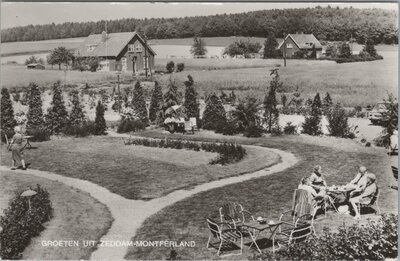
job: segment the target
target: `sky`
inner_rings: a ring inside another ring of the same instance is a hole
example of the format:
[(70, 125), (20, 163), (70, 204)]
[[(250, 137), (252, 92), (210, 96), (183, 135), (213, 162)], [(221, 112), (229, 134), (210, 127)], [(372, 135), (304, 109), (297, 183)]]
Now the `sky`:
[(344, 7), (365, 8), (377, 8), (390, 9), (398, 11), (398, 4), (394, 3), (290, 3), (149, 3), (74, 3), (22, 2), (1, 2), (1, 29), (18, 26), (54, 23), (96, 21), (107, 19), (136, 18), (146, 18), (197, 16), (221, 14), (238, 13), (249, 11), (268, 9), (301, 8), (320, 6)]

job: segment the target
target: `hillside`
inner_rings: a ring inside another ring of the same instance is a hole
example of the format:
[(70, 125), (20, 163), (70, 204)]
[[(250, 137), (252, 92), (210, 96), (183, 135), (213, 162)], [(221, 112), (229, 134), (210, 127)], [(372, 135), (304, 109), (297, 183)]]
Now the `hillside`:
[[(207, 37), (240, 36), (265, 37), (268, 33), (273, 33), (278, 37), (282, 37), (286, 33), (302, 32), (307, 33), (314, 33), (318, 39), (331, 41), (342, 40), (349, 40), (352, 36), (359, 43), (364, 43), (366, 38), (372, 38), (376, 44), (381, 43), (392, 44), (398, 42), (397, 12), (379, 9), (370, 9), (315, 7), (316, 8), (263, 10), (236, 14), (229, 14), (165, 19), (161, 18), (142, 19), (128, 18), (107, 21), (108, 33), (118, 32), (135, 31), (146, 34), (149, 39), (187, 38), (196, 35)], [(1, 42), (32, 41), (78, 37), (84, 37), (92, 33), (100, 33), (104, 30), (105, 20), (95, 22), (68, 22), (60, 24), (33, 25), (3, 29), (1, 33)]]

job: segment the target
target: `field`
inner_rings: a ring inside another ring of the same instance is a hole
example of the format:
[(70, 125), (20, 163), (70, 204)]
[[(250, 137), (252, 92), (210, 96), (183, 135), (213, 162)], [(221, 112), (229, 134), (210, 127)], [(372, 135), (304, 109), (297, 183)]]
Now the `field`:
[[(15, 42), (5, 43), (1, 43), (1, 56), (9, 56), (19, 54), (31, 54), (50, 51), (59, 46), (63, 46), (69, 49), (73, 49), (77, 48), (82, 41), (86, 38), (82, 37), (78, 38), (56, 39), (43, 41)], [(251, 37), (206, 37), (202, 38), (205, 42), (206, 46), (227, 46), (232, 43), (238, 40), (249, 40), (252, 42), (258, 42), (263, 45), (265, 38)], [(148, 41), (150, 45), (187, 45), (191, 46), (193, 43), (193, 38), (182, 38), (178, 39), (153, 39)]]
[(60, 247), (42, 247), (41, 240), (80, 240), (84, 239), (91, 240), (99, 240), (101, 236), (105, 234), (111, 225), (112, 219), (111, 215), (107, 208), (87, 194), (67, 186), (61, 183), (29, 175), (23, 175), (8, 171), (2, 171), (0, 174), (0, 204), (1, 202), (0, 215), (2, 211), (8, 204), (8, 200), (18, 191), (24, 190), (28, 187), (35, 187), (38, 183), (44, 188), (48, 190), (54, 211), (54, 217), (46, 224), (46, 228), (38, 237), (34, 238), (32, 242), (24, 251), (22, 259), (52, 260), (57, 259), (61, 260), (72, 259), (88, 259), (95, 247), (84, 247), (82, 246), (73, 248), (72, 252), (70, 248)]
[[(158, 240), (195, 241), (197, 245), (193, 248), (182, 248), (176, 249), (181, 259), (216, 259), (216, 251), (206, 249), (206, 244), (209, 233), (206, 224), (205, 218), (210, 217), (218, 221), (218, 208), (226, 202), (231, 201), (240, 203), (255, 216), (260, 216), (276, 220), (282, 212), (291, 208), (292, 194), (301, 177), (309, 174), (315, 164), (321, 164), (327, 180), (328, 185), (342, 185), (352, 179), (357, 171), (358, 166), (365, 165), (373, 173), (377, 175), (377, 182), (381, 192), (379, 203), (382, 212), (397, 213), (397, 191), (391, 189), (387, 186), (394, 182), (389, 165), (389, 159), (383, 150), (363, 147), (352, 141), (328, 137), (322, 138), (309, 137), (301, 135), (253, 139), (235, 137), (229, 138), (218, 135), (218, 139), (234, 140), (240, 143), (277, 148), (293, 152), (300, 160), (298, 164), (284, 171), (265, 177), (227, 186), (201, 193), (181, 201), (164, 209), (147, 220), (137, 233), (133, 240)], [(131, 247), (125, 259), (166, 259), (171, 249), (160, 247)], [(321, 234), (322, 228), (325, 226), (334, 229), (344, 224), (349, 225), (355, 222), (350, 216), (342, 215), (329, 211), (326, 218), (319, 216), (315, 222), (317, 233)], [(245, 247), (246, 251), (244, 256), (239, 256), (237, 260), (245, 258), (254, 258), (255, 251), (249, 250)], [(156, 133), (145, 133), (146, 136), (160, 136)], [(203, 137), (190, 137), (199, 140), (210, 139)], [(370, 215), (363, 216), (363, 221), (368, 217), (375, 218)], [(175, 138), (180, 135), (170, 135)]]
[[(150, 199), (159, 197), (178, 189), (187, 188), (195, 185), (230, 176), (234, 176), (263, 168), (278, 161), (279, 157), (272, 153), (267, 155), (251, 148), (246, 149), (247, 154), (244, 159), (237, 163), (223, 166), (219, 165), (211, 165), (207, 163), (217, 155), (205, 152), (196, 152), (181, 150), (146, 148), (139, 146), (125, 146), (121, 138), (101, 137), (91, 137), (89, 138), (62, 138), (40, 143), (31, 143), (38, 149), (26, 151), (27, 162), (32, 163), (32, 168), (54, 172), (66, 176), (87, 180), (107, 188), (112, 192), (130, 199)], [(8, 165), (10, 156), (3, 145), (1, 151), (1, 164)]]

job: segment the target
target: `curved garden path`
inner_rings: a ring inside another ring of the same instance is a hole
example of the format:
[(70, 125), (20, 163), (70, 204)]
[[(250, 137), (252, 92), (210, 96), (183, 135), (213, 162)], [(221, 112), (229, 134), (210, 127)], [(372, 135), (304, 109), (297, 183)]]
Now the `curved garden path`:
[[(281, 150), (261, 147), (267, 152), (272, 152), (278, 154), (281, 158), (281, 162), (262, 170), (237, 176), (226, 178), (195, 186), (191, 189), (177, 190), (165, 196), (148, 201), (127, 199), (121, 196), (111, 192), (105, 188), (88, 181), (64, 176), (44, 171), (29, 169), (25, 171), (21, 170), (14, 170), (16, 174), (21, 173), (34, 175), (52, 180), (55, 180), (89, 193), (92, 196), (108, 207), (114, 219), (111, 227), (107, 233), (100, 239), (103, 241), (130, 241), (135, 234), (137, 230), (147, 218), (164, 208), (197, 193), (252, 179), (257, 178), (279, 172), (296, 164), (298, 160), (292, 153), (286, 152)], [(97, 250), (92, 253), (91, 260), (123, 260), (128, 248), (119, 246), (99, 246)], [(130, 137), (127, 135), (122, 135), (114, 133), (109, 133), (115, 137)], [(0, 166), (0, 172), (10, 169), (4, 166)], [(243, 147), (252, 147), (246, 145)]]

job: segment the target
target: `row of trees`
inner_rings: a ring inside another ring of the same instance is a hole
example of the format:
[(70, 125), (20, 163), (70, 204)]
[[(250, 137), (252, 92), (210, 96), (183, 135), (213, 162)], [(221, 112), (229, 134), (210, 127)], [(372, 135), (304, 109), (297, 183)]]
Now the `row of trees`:
[[(80, 101), (78, 91), (73, 91), (71, 94), (72, 109), (68, 114), (63, 98), (60, 82), (53, 84), (53, 97), (50, 106), (47, 111), (47, 115), (43, 113), (43, 106), (41, 92), (37, 84), (33, 83), (29, 84), (28, 110), (27, 114), (26, 131), (28, 135), (34, 136), (33, 140), (41, 141), (48, 139), (51, 134), (58, 134), (63, 133), (68, 135), (81, 136), (85, 136), (90, 134), (99, 135), (105, 134), (106, 128), (106, 123), (104, 117), (104, 107), (99, 100), (96, 108), (96, 117), (94, 122), (88, 121)], [(10, 95), (7, 88), (3, 88), (1, 92), (2, 95), (1, 100), (1, 131), (8, 135), (13, 134), (13, 129), (17, 124), (15, 118)]]
[[(184, 38), (199, 35), (203, 37), (234, 36), (240, 35), (245, 36), (264, 37), (270, 33), (274, 33), (278, 37), (283, 38), (284, 33), (294, 33), (298, 32), (313, 33), (319, 40), (338, 41), (344, 41), (354, 37), (358, 43), (364, 43), (366, 39), (371, 38), (375, 44), (382, 43), (392, 44), (398, 42), (397, 12), (393, 10), (344, 8), (333, 8), (329, 7), (324, 8), (320, 7), (297, 9), (279, 9), (255, 11), (236, 14), (224, 14), (220, 15), (177, 18), (159, 18), (143, 19), (127, 18), (107, 21), (107, 28), (109, 33), (135, 31), (145, 33), (151, 39)], [(104, 29), (105, 20), (95, 22), (86, 22), (74, 23), (68, 22), (60, 24), (32, 25), (10, 28), (1, 30), (1, 36), (2, 42), (29, 41), (76, 37), (85, 37), (92, 33), (100, 34)]]

